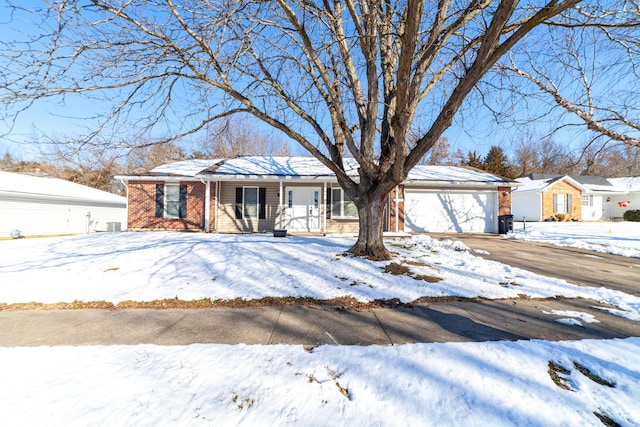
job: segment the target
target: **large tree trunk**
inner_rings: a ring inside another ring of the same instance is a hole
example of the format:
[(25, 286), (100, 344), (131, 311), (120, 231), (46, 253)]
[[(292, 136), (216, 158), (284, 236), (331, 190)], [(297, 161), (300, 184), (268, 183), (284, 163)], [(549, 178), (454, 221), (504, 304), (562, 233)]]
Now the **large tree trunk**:
[(385, 248), (383, 240), (385, 203), (390, 190), (385, 191), (378, 188), (360, 196), (356, 204), (358, 209), (359, 223), (359, 234), (357, 242), (349, 251), (357, 256), (362, 256), (374, 260), (386, 260), (391, 258), (389, 251)]

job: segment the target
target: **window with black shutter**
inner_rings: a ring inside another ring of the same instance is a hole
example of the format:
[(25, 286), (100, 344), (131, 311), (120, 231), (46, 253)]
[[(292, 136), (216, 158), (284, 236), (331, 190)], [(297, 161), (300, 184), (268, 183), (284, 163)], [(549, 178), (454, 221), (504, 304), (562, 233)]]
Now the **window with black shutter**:
[(235, 213), (236, 219), (247, 219), (251, 218), (266, 219), (266, 188), (252, 187), (236, 187), (236, 196)]

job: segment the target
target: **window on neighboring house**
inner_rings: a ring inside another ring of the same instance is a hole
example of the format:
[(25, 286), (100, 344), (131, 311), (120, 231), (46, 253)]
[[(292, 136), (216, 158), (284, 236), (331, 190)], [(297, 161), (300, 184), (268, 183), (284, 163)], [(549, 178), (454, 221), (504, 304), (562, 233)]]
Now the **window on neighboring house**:
[(583, 195), (582, 198), (582, 205), (584, 206), (588, 206), (592, 207), (593, 205), (593, 195)]
[(560, 214), (571, 213), (572, 211), (572, 194), (554, 194), (554, 213)]
[(156, 184), (155, 211), (155, 216), (158, 218), (186, 218), (187, 210), (187, 188), (186, 184), (172, 183), (166, 183), (162, 184)]
[(327, 204), (329, 208), (327, 214), (332, 218), (357, 218), (357, 209), (354, 202), (349, 197), (341, 188), (332, 188), (327, 191), (328, 200)]
[(266, 188), (252, 187), (236, 187), (236, 200), (235, 213), (237, 219), (248, 219), (252, 218), (259, 219), (266, 219), (266, 208), (265, 204), (266, 194)]

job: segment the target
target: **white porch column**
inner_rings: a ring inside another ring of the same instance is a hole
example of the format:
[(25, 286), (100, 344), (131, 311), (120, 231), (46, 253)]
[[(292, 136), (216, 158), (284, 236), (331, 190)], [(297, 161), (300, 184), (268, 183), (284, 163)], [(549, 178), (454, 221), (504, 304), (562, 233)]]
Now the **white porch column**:
[(326, 220), (327, 204), (327, 184), (326, 180), (323, 184), (323, 191), (322, 198), (323, 202), (322, 204), (323, 208), (321, 212), (322, 224), (322, 233), (326, 235), (326, 224), (327, 218)]
[(283, 185), (282, 181), (279, 181), (279, 229), (283, 229)]
[(209, 233), (210, 229), (210, 199), (211, 191), (210, 184), (211, 184), (209, 180), (206, 181), (205, 196), (205, 201), (204, 224), (204, 231)]

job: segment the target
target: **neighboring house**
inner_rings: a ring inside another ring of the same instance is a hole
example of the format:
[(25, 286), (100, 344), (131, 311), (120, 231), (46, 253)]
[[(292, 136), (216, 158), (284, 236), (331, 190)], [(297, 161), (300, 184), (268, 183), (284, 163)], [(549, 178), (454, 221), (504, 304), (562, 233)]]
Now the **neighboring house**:
[[(637, 187), (633, 196), (633, 187), (625, 188), (620, 178), (608, 179), (593, 176), (533, 174), (526, 177), (516, 179), (520, 186), (512, 193), (514, 219), (520, 221), (524, 219), (531, 221), (563, 220), (596, 221), (617, 219), (623, 216), (625, 202), (640, 196)], [(633, 179), (627, 178), (625, 182), (634, 183)], [(640, 207), (640, 200), (635, 204)]]
[(614, 218), (619, 218), (623, 216), (625, 211), (630, 209), (635, 210), (640, 210), (640, 177), (623, 177), (619, 178), (609, 178), (609, 182), (624, 194), (618, 194), (613, 197), (608, 204), (610, 216)]
[[(118, 177), (127, 183), (128, 195), (128, 230), (160, 229), (197, 230), (224, 232), (269, 232), (275, 229), (285, 229), (294, 232), (329, 233), (358, 232), (357, 211), (354, 204), (339, 186), (333, 173), (313, 157), (242, 157), (233, 159), (187, 160), (161, 166), (141, 175)], [(511, 188), (514, 182), (474, 169), (445, 166), (416, 166), (404, 184), (395, 188), (388, 198), (385, 213), (385, 230), (391, 232), (485, 232), (494, 233), (498, 231), (498, 216), (511, 214)], [(349, 174), (357, 178), (357, 164), (351, 159), (346, 159)]]
[(126, 198), (113, 194), (57, 178), (5, 172), (0, 171), (0, 238), (21, 236), (36, 236), (85, 233), (99, 231), (116, 230), (124, 227), (126, 223)]

